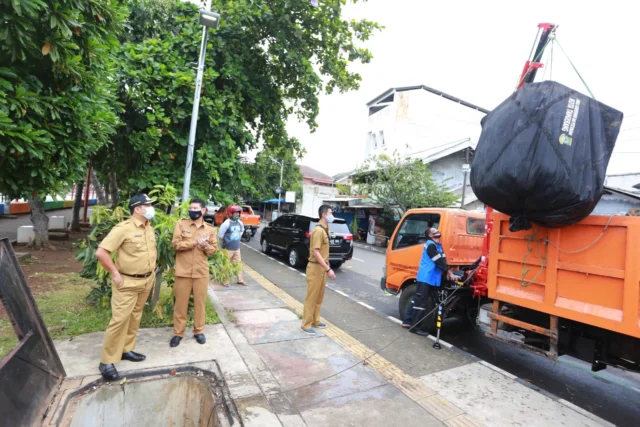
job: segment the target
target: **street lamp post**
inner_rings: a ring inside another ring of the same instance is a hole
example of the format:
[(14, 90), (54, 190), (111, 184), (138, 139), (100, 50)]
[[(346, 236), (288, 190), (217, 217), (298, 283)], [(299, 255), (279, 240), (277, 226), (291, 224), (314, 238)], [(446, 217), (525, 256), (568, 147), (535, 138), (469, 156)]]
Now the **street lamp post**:
[(278, 216), (279, 218), (280, 214), (281, 194), (283, 177), (283, 172), (284, 160), (280, 161), (273, 159), (275, 158), (269, 157), (272, 161), (278, 164), (280, 164), (281, 168), (280, 173), (280, 180), (278, 189), (280, 189), (280, 192), (278, 192), (278, 208), (277, 213), (278, 211)]
[(210, 11), (211, 2), (207, 1), (205, 10), (199, 10), (199, 23), (203, 26), (202, 39), (197, 71), (193, 106), (188, 143), (188, 147), (182, 199), (183, 203), (189, 199), (190, 185), (195, 140), (202, 83), (206, 52), (206, 47), (208, 36), (208, 32), (209, 28), (217, 28), (220, 20), (220, 15)]

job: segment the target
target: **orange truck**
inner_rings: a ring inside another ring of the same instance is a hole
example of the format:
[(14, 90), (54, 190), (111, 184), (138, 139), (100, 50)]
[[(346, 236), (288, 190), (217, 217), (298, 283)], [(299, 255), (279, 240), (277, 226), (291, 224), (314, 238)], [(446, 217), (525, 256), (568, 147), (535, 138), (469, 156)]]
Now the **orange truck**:
[[(433, 330), (436, 306), (442, 303), (445, 318), (456, 315), (471, 321), (485, 331), (487, 336), (526, 348), (553, 358), (566, 354), (591, 363), (594, 372), (612, 366), (640, 372), (640, 251), (640, 217), (592, 215), (574, 226), (553, 229), (535, 225), (531, 231), (509, 232), (509, 217), (489, 209), (488, 214), (452, 209), (425, 209), (408, 210), (398, 225), (389, 242), (381, 285), (383, 290), (400, 296), (399, 311), (402, 319), (416, 288), (416, 275), (425, 240), (424, 233), (428, 227), (438, 227), (442, 234), (442, 243), (449, 264), (461, 278), (455, 282), (444, 281), (440, 288), (432, 288), (427, 309), (430, 313), (425, 322)], [(483, 249), (490, 241), (492, 246), (484, 256)], [(484, 226), (491, 230), (489, 236), (484, 236)], [(483, 264), (488, 267), (483, 274)]]
[[(260, 226), (260, 216), (255, 214), (251, 206), (245, 205), (241, 206), (242, 210), (240, 218), (246, 230), (250, 230), (250, 233), (253, 238)], [(227, 206), (223, 206), (217, 211), (214, 216), (214, 224), (219, 227), (228, 217)]]

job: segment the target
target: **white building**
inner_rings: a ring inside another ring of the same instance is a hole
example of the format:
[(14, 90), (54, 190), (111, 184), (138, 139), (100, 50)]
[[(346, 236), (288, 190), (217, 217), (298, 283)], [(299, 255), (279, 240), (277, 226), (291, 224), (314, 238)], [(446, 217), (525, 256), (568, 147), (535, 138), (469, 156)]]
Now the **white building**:
[(458, 141), (469, 139), (475, 149), (481, 130), (480, 121), (489, 111), (426, 86), (410, 86), (412, 87), (391, 88), (372, 100), (367, 104), (369, 117), (365, 143), (364, 160), (370, 156), (385, 153), (391, 155), (395, 150), (403, 157)]
[(605, 179), (605, 186), (613, 187), (622, 190), (633, 193), (640, 193), (640, 190), (636, 186), (640, 185), (640, 173), (629, 173), (617, 174), (613, 173), (607, 175)]
[(339, 191), (334, 185), (334, 179), (330, 176), (307, 166), (300, 166), (300, 171), (303, 177), (303, 186), (302, 203), (297, 205), (297, 213), (313, 217), (317, 217), (318, 213), (318, 208), (323, 204), (324, 200), (331, 199), (338, 195)]
[[(418, 158), (429, 164), (434, 177), (438, 181), (444, 183), (453, 192), (462, 196), (463, 182), (465, 178), (462, 165), (470, 164), (481, 132), (480, 121), (489, 111), (437, 90), (422, 85), (418, 86), (391, 88), (368, 103), (369, 122), (365, 142), (363, 161), (371, 156), (383, 154), (393, 155), (395, 151), (402, 157)], [(465, 188), (464, 207), (468, 209), (483, 209), (483, 204), (478, 202), (469, 185), (468, 176)]]

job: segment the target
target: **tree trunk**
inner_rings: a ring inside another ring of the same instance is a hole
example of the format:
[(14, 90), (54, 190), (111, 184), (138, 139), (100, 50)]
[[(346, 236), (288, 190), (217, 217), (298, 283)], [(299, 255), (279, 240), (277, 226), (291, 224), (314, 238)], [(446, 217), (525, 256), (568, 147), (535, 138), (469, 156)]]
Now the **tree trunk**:
[(95, 169), (92, 168), (90, 178), (91, 183), (96, 192), (97, 201), (99, 205), (106, 205), (107, 203), (105, 192), (103, 187), (97, 178), (96, 174)]
[(110, 183), (108, 179), (107, 179), (104, 184), (104, 190), (107, 202), (107, 204), (109, 204), (111, 200), (110, 189)]
[(84, 185), (84, 181), (76, 184), (76, 189), (72, 214), (71, 231), (81, 231), (80, 226), (80, 212), (82, 205), (82, 201)]
[(50, 247), (49, 241), (48, 230), (49, 218), (46, 214), (44, 208), (44, 200), (35, 196), (29, 200), (30, 208), (30, 218), (34, 228), (35, 239), (29, 246), (40, 249), (46, 247)]
[(110, 181), (109, 186), (111, 197), (111, 208), (115, 208), (118, 203), (119, 195), (119, 193), (117, 185), (116, 173), (115, 172), (111, 172), (109, 173)]

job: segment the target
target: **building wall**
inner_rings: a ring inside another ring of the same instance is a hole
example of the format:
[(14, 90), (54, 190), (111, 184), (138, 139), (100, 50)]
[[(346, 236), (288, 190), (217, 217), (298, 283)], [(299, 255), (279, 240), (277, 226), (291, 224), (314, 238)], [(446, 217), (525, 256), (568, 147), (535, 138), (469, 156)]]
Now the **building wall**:
[(396, 150), (403, 156), (412, 154), (451, 142), (469, 138), (476, 144), (481, 131), (480, 122), (484, 114), (421, 89), (415, 90), (395, 93), (393, 102), (385, 108), (369, 116), (368, 128), (365, 137), (365, 148), (362, 161), (372, 155), (378, 155), (384, 153), (391, 154)]
[(631, 192), (637, 192), (639, 191), (632, 186), (640, 184), (640, 173), (637, 174), (613, 175), (606, 176), (605, 181), (605, 185), (611, 187)]
[(315, 217), (317, 214), (318, 208), (322, 205), (324, 200), (328, 198), (332, 198), (339, 194), (337, 188), (328, 186), (324, 186), (303, 182), (303, 187), (302, 202), (299, 206), (299, 211), (297, 208), (297, 213), (304, 215)]

